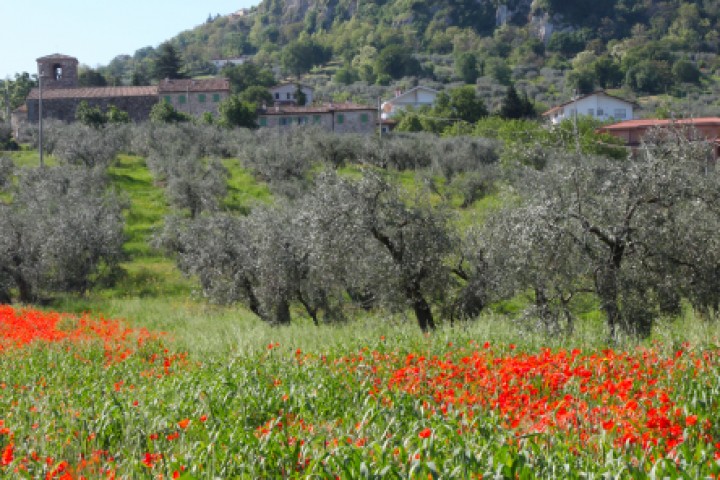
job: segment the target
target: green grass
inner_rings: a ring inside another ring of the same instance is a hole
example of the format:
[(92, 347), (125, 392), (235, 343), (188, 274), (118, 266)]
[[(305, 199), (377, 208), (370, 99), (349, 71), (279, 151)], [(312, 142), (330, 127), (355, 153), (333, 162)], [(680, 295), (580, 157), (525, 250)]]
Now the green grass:
[(222, 162), (230, 173), (230, 177), (228, 181), (228, 193), (223, 203), (226, 209), (241, 212), (247, 212), (254, 203), (261, 202), (270, 202), (272, 199), (272, 195), (267, 184), (259, 183), (250, 172), (243, 168), (238, 159), (227, 159)]
[[(20, 151), (6, 152), (2, 152), (10, 156), (18, 167), (35, 167), (39, 165), (39, 154), (37, 150), (31, 149), (27, 145), (22, 145)], [(51, 166), (58, 164), (54, 156), (45, 154), (43, 159), (45, 164)]]

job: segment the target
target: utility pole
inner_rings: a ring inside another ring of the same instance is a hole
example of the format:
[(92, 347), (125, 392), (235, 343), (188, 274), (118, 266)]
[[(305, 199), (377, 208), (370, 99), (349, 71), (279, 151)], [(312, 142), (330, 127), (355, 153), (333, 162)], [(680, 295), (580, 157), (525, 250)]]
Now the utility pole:
[(43, 122), (42, 99), (42, 84), (43, 72), (41, 67), (38, 72), (39, 99), (38, 107), (39, 121), (39, 160), (40, 168), (44, 168), (43, 147)]
[(9, 86), (9, 78), (6, 77), (6, 79), (4, 83), (5, 87), (5, 120), (8, 125), (12, 124), (11, 123), (10, 99)]
[(575, 138), (576, 150), (577, 154), (581, 154), (581, 149), (580, 145), (578, 127), (577, 123), (578, 119), (577, 105), (578, 91), (574, 89), (573, 102), (573, 133)]
[(379, 139), (382, 140), (382, 136), (383, 122), (381, 106), (381, 97), (378, 97), (378, 124)]

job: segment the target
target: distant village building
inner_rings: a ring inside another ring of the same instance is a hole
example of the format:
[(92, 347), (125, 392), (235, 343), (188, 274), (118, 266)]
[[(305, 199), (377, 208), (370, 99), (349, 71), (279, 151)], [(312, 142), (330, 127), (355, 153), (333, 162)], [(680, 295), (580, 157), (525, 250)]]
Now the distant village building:
[(438, 91), (428, 87), (419, 86), (405, 92), (395, 91), (396, 95), (393, 99), (386, 101), (381, 104), (381, 116), (383, 120), (391, 118), (396, 115), (401, 111), (409, 107), (416, 108), (424, 106), (433, 106), (439, 93)]
[[(78, 60), (71, 56), (56, 54), (37, 59), (42, 88), (42, 118), (50, 118), (70, 122), (75, 121), (77, 107), (84, 101), (91, 106), (106, 110), (112, 105), (126, 112), (133, 121), (143, 121), (148, 119), (152, 107), (162, 99), (171, 103), (177, 110), (194, 115), (200, 115), (206, 112), (218, 114), (218, 103), (230, 97), (230, 85), (228, 79), (176, 80), (163, 80), (156, 86), (82, 87), (78, 87)], [(31, 123), (37, 123), (39, 119), (40, 101), (40, 88), (33, 88), (26, 99), (26, 112), (16, 109), (15, 116), (19, 125), (23, 120), (22, 116), (26, 113), (25, 120)]]
[(316, 126), (328, 131), (340, 133), (352, 133), (371, 134), (375, 132), (377, 120), (377, 110), (371, 106), (348, 103), (336, 104), (328, 103), (321, 105), (306, 106), (280, 105), (264, 108), (259, 112), (258, 123), (261, 128), (289, 129), (298, 126), (307, 125)]
[(587, 116), (602, 121), (616, 120), (620, 121), (625, 120), (632, 120), (634, 117), (634, 110), (637, 104), (608, 94), (601, 90), (585, 95), (584, 95), (554, 107), (542, 114), (553, 125), (558, 124), (567, 119), (571, 119), (576, 116)]
[(242, 55), (238, 57), (219, 59), (214, 59), (210, 62), (215, 66), (218, 71), (224, 67), (228, 65), (241, 65), (249, 61), (254, 57), (251, 55)]
[(270, 88), (269, 90), (275, 104), (286, 105), (298, 105), (298, 100), (296, 97), (299, 86), (301, 92), (305, 95), (305, 105), (309, 105), (313, 103), (313, 96), (314, 88), (304, 85), (299, 85), (295, 83), (284, 83)]
[(157, 93), (163, 101), (170, 103), (178, 111), (195, 116), (199, 116), (207, 112), (217, 116), (219, 104), (231, 96), (230, 80), (223, 78), (213, 78), (211, 79), (166, 79), (159, 82)]
[(622, 140), (626, 146), (634, 149), (640, 146), (645, 136), (650, 129), (675, 128), (686, 128), (694, 130), (695, 134), (702, 139), (712, 144), (713, 148), (713, 155), (714, 159), (720, 158), (720, 117), (706, 117), (704, 118), (668, 119), (651, 119), (631, 120), (604, 126), (598, 129), (598, 132), (608, 133)]

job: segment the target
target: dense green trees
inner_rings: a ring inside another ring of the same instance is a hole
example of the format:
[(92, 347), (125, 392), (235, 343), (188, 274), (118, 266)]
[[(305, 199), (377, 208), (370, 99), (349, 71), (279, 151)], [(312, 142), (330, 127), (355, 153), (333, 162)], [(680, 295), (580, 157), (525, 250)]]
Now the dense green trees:
[(220, 119), (220, 123), (227, 127), (257, 128), (257, 105), (252, 101), (244, 101), (241, 96), (234, 95), (221, 103), (219, 107)]
[(161, 44), (157, 52), (157, 58), (155, 59), (153, 77), (160, 80), (167, 78), (172, 79), (184, 78), (185, 74), (182, 72), (183, 68), (183, 62), (180, 54), (177, 49), (172, 43), (168, 41)]
[(332, 51), (310, 36), (300, 36), (298, 39), (289, 43), (282, 49), (281, 56), (281, 64), (284, 71), (297, 77), (304, 73), (308, 72), (313, 66), (324, 64), (330, 60)]

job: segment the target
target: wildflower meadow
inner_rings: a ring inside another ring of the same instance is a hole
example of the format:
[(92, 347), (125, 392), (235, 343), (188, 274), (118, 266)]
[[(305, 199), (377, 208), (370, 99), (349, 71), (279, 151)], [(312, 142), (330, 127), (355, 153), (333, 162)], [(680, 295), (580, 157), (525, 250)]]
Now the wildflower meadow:
[(588, 350), (528, 346), (482, 340), (470, 334), (447, 335), (440, 332), (413, 338), (379, 335), (305, 351), (290, 340), (264, 342), (245, 352), (195, 355), (180, 350), (172, 334), (129, 326), (124, 321), (0, 306), (0, 477), (5, 478), (84, 479), (101, 478), (513, 478), (714, 478), (720, 474), (720, 423), (717, 416), (720, 393), (720, 348), (682, 343), (671, 348), (659, 344), (623, 349), (600, 348)]

